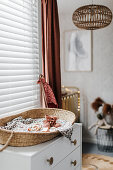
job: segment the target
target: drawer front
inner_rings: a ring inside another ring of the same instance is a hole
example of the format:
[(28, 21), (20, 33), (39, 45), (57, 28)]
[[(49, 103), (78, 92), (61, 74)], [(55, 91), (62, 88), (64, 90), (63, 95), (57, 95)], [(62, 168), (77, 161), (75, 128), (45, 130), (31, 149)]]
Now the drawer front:
[[(70, 140), (64, 137), (61, 137), (56, 140), (52, 143), (49, 147), (39, 154), (34, 156), (35, 157), (32, 157), (31, 165), (33, 170), (37, 170), (36, 166), (37, 168), (38, 166), (38, 170), (46, 170), (44, 169), (49, 170), (59, 163), (61, 161), (68, 155), (77, 148), (80, 144), (80, 138), (81, 134), (79, 133), (81, 133), (80, 128), (82, 127), (77, 124), (74, 124), (74, 128), (72, 137), (72, 141), (73, 141), (77, 140), (76, 141), (75, 143), (71, 143), (71, 141), (68, 141)], [(53, 157), (53, 162), (50, 166), (49, 160), (51, 160)]]
[(80, 147), (79, 147), (68, 156), (60, 163), (53, 168), (53, 170), (79, 170), (81, 169), (77, 169), (80, 164), (80, 159), (81, 161), (80, 154)]
[(20, 156), (18, 153), (14, 154), (13, 152), (3, 151), (4, 152), (0, 152), (0, 170), (30, 170), (30, 159), (27, 158), (22, 155)]

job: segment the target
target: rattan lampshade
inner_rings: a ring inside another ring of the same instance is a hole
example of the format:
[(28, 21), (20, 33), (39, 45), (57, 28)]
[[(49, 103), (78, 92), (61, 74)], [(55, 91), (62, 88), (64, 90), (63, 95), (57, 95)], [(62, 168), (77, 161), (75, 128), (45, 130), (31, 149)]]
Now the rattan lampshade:
[(107, 7), (102, 5), (86, 5), (81, 7), (76, 10), (75, 11), (73, 14), (72, 19), (74, 24), (79, 28), (85, 29), (88, 30), (94, 30), (106, 27), (107, 26), (111, 23), (112, 19), (112, 14), (111, 10)]

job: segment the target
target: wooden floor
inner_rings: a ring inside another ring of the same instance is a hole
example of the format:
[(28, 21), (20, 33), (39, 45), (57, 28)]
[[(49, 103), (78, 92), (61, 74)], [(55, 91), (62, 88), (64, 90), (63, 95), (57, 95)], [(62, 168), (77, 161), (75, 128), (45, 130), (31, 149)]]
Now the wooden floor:
[(98, 149), (96, 144), (87, 143), (83, 143), (83, 149), (82, 147), (83, 153), (92, 153), (99, 154), (107, 156), (109, 156), (113, 157), (113, 153), (107, 152), (100, 152)]

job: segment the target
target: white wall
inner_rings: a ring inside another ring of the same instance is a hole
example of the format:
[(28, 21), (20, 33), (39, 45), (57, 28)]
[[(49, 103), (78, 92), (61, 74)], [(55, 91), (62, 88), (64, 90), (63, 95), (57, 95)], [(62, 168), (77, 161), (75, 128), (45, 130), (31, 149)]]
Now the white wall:
[[(93, 44), (93, 49), (92, 47), (93, 54), (92, 58), (93, 62), (93, 71), (91, 72), (66, 72), (64, 69), (64, 31), (77, 29), (74, 25), (72, 21), (72, 11), (71, 11), (67, 13), (62, 13), (61, 11), (59, 15), (60, 19), (60, 23), (61, 39), (61, 63), (62, 85), (69, 86), (76, 86), (80, 88), (81, 96), (81, 122), (83, 122), (84, 128), (83, 127), (83, 132), (84, 140), (92, 141), (94, 142), (96, 138), (95, 137), (93, 131), (89, 132), (87, 127), (97, 120), (94, 112), (91, 108), (91, 102), (93, 102), (95, 98), (99, 96), (107, 102), (113, 104), (113, 23), (109, 26), (103, 29), (93, 31), (93, 36), (92, 40)], [(67, 0), (70, 1), (71, 4), (71, 0)]]

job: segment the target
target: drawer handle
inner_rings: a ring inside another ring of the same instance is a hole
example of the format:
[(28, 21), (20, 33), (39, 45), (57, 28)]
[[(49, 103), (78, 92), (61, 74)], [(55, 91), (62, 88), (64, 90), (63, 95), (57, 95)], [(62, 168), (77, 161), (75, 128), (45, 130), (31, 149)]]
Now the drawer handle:
[(73, 141), (70, 142), (73, 143), (75, 146), (77, 144), (77, 140), (76, 139)]
[(51, 159), (47, 159), (47, 163), (48, 161), (51, 166), (53, 163), (53, 157), (49, 158)]
[(70, 163), (75, 166), (76, 166), (77, 162), (76, 160), (73, 162)]

